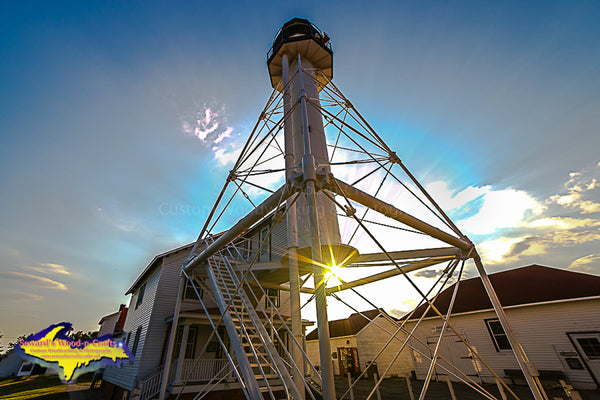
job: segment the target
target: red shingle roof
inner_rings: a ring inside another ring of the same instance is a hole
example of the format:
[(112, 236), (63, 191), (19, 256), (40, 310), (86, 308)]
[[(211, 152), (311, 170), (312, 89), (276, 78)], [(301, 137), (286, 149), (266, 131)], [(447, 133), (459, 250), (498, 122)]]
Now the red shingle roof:
[[(531, 265), (488, 275), (503, 307), (510, 306), (587, 297), (600, 296), (600, 276), (593, 275), (537, 265)], [(492, 306), (480, 278), (478, 277), (461, 281), (451, 314), (490, 309)], [(455, 284), (446, 289), (439, 295), (434, 304), (443, 314), (447, 312)], [(419, 318), (428, 306), (422, 304), (415, 311), (410, 319)], [(426, 317), (437, 316), (435, 312), (428, 310)]]
[[(370, 322), (368, 321), (379, 315), (379, 310), (371, 310), (362, 312), (367, 318), (364, 317), (358, 313), (351, 314), (348, 318), (344, 319), (329, 321), (328, 326), (329, 324), (330, 337), (335, 337), (355, 335)], [(318, 339), (318, 331), (316, 328), (306, 336), (306, 340), (314, 340)]]

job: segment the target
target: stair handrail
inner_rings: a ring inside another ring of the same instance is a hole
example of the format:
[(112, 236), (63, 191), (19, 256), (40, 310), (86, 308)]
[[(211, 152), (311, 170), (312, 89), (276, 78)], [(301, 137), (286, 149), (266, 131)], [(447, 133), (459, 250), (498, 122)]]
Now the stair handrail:
[[(240, 323), (240, 330), (235, 329), (240, 333), (240, 337), (245, 337), (248, 342), (252, 356), (256, 361), (260, 373), (265, 383), (271, 397), (275, 400), (269, 383), (267, 378), (266, 373), (262, 367), (261, 362), (251, 341), (246, 328), (243, 323), (243, 319), (237, 311), (237, 309), (233, 303), (233, 298), (222, 276), (221, 270), (214, 260), (211, 266), (211, 260), (220, 253), (217, 252), (207, 260), (211, 269), (217, 273), (223, 283), (223, 286), (232, 303), (228, 311), (225, 312), (233, 312)], [(236, 291), (243, 303), (242, 294), (244, 292), (243, 288), (236, 290)], [(233, 281), (234, 277), (227, 271)], [(224, 292), (221, 292), (221, 296), (223, 296)], [(238, 284), (234, 282), (237, 288)], [(217, 286), (218, 282), (216, 282)]]
[[(288, 331), (289, 335), (299, 347), (301, 350), (304, 357), (318, 378), (320, 379), (320, 375), (292, 333), (276, 307), (268, 297), (254, 274), (250, 269), (233, 242), (224, 249), (230, 254), (232, 259), (238, 259), (244, 263), (248, 269), (244, 276), (248, 274), (257, 282), (262, 294), (269, 302), (273, 310), (281, 322), (283, 327)], [(304, 373), (294, 361), (291, 355), (285, 346), (282, 347), (287, 357), (291, 361), (290, 365), (292, 365), (295, 372), (304, 377)], [(265, 311), (255, 293), (251, 289), (250, 291), (261, 311), (267, 317), (267, 312)], [(280, 342), (283, 343), (282, 339), (277, 331), (274, 327), (273, 322), (267, 318), (267, 322), (270, 326)], [(304, 387), (308, 389), (311, 397), (315, 400), (305, 379), (303, 378)], [(231, 247), (235, 250), (240, 257), (238, 258), (234, 257), (231, 253)], [(249, 284), (246, 279), (245, 284), (249, 286)], [(297, 389), (295, 385), (291, 386)]]
[[(272, 348), (271, 350), (272, 343), (261, 321), (243, 287), (239, 292), (241, 300), (245, 305), (250, 319), (256, 330), (261, 343), (267, 354), (271, 362), (270, 366), (276, 373), (284, 387), (288, 398), (290, 398), (290, 394), (287, 387), (292, 383), (291, 376), (288, 382), (288, 378), (289, 374), (288, 371), (281, 372), (281, 367), (282, 361), (278, 354), (274, 353)], [(238, 278), (228, 269), (232, 268), (227, 257), (222, 256), (225, 261), (225, 265), (233, 280)], [(255, 346), (249, 341), (253, 349)], [(260, 365), (260, 360), (257, 360)]]

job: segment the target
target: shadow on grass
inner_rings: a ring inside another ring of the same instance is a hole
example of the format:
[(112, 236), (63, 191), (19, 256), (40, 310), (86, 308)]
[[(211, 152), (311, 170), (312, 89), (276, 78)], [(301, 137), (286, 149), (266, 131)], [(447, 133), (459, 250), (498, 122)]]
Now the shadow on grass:
[(47, 400), (68, 399), (67, 386), (60, 381), (57, 375), (42, 375), (38, 376), (30, 377), (28, 379), (16, 380), (12, 378), (0, 381), (0, 398), (8, 400), (42, 399)]

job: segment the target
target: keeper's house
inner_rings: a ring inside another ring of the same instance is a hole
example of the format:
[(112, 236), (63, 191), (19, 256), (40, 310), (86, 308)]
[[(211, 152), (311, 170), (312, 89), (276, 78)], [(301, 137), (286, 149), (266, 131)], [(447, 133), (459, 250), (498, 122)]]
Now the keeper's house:
[[(369, 376), (375, 371), (379, 374), (403, 376), (410, 373), (413, 368), (409, 349), (405, 348), (400, 354), (395, 356), (406, 335), (400, 332), (395, 340), (390, 341), (393, 333), (397, 330), (396, 321), (382, 310), (375, 309), (358, 313), (354, 313), (345, 319), (329, 321), (330, 340), (332, 352), (334, 375), (345, 375), (349, 373), (355, 377), (359, 375), (374, 361), (371, 371), (366, 371)], [(318, 332), (316, 328), (306, 336), (306, 347), (309, 358), (314, 365), (319, 365), (319, 353)], [(378, 354), (388, 341), (391, 342), (377, 358)]]
[[(131, 296), (124, 324), (122, 337), (135, 357), (135, 362), (119, 367), (106, 367), (103, 378), (102, 389), (108, 399), (134, 399), (143, 400), (152, 398), (158, 394), (165, 366), (166, 355), (178, 291), (180, 272), (194, 245), (190, 244), (155, 256), (134, 281), (126, 293)], [(209, 338), (213, 330), (204, 307), (213, 321), (217, 321), (221, 315), (206, 274), (194, 276), (198, 294), (189, 282), (183, 291), (173, 355), (170, 365), (167, 392), (171, 395), (196, 393), (209, 387), (207, 383), (216, 377), (218, 383), (210, 386), (212, 391), (233, 391), (226, 395), (233, 396), (240, 392), (240, 386), (233, 373), (223, 348), (214, 336)], [(258, 263), (253, 268), (256, 274), (264, 273), (268, 278), (286, 280), (287, 271), (281, 271), (280, 257), (284, 252), (286, 243), (285, 224), (279, 222), (274, 224), (272, 236), (267, 236), (271, 226), (267, 221), (249, 230), (237, 243), (240, 256), (247, 260), (257, 259)], [(259, 300), (254, 306), (262, 319), (271, 318), (284, 343), (276, 343), (277, 349), (288, 345), (287, 335), (274, 315), (274, 306), (282, 316), (290, 316), (289, 292), (273, 288), (265, 290), (266, 296), (257, 290), (255, 294)], [(233, 349), (222, 325), (218, 330), (229, 352)], [(272, 284), (276, 287), (282, 282), (277, 281)]]
[[(535, 265), (531, 265), (489, 275), (514, 331), (528, 356), (538, 370), (542, 383), (556, 384), (558, 379), (566, 379), (577, 389), (593, 390), (600, 387), (600, 276)], [(457, 330), (502, 379), (519, 384), (525, 383), (506, 336), (495, 314), (479, 277), (460, 282), (450, 321)], [(449, 361), (477, 381), (494, 382), (494, 377), (489, 371), (451, 330), (446, 331), (440, 354), (447, 361), (439, 360), (435, 373), (443, 379), (449, 373), (444, 369)], [(415, 338), (411, 339), (412, 355), (416, 374), (419, 379), (425, 378), (429, 364), (429, 360), (441, 331), (443, 321), (429, 310), (417, 330)], [(445, 315), (454, 289), (454, 285), (442, 292), (435, 302), (436, 307)], [(411, 329), (427, 308), (421, 305), (409, 319), (407, 329)]]

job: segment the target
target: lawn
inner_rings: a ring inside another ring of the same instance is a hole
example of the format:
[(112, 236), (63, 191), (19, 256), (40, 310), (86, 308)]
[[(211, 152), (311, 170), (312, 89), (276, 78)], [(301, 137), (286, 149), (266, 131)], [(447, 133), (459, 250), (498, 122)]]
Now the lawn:
[[(13, 377), (0, 380), (0, 399), (7, 400), (22, 400), (29, 399), (58, 400), (69, 399), (69, 395), (67, 392), (67, 386), (60, 381), (57, 375), (42, 375), (31, 377)], [(85, 374), (78, 378), (78, 383), (82, 385), (88, 385), (91, 381), (91, 374)]]

